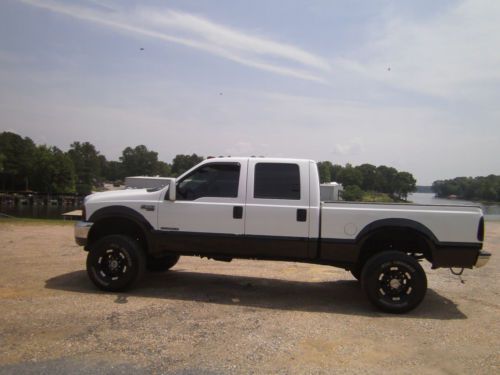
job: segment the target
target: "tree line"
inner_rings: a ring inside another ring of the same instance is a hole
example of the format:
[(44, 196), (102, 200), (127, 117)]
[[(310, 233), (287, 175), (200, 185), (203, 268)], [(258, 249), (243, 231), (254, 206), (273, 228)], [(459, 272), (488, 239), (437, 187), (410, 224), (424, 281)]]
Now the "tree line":
[[(89, 142), (73, 142), (68, 151), (64, 152), (55, 146), (37, 145), (28, 137), (23, 137), (11, 132), (1, 132), (0, 137), (0, 191), (33, 191), (50, 194), (65, 193), (89, 194), (95, 187), (101, 186), (105, 181), (110, 182), (123, 181), (126, 176), (178, 176), (203, 160), (203, 157), (196, 154), (179, 154), (169, 163), (158, 160), (158, 153), (141, 144), (135, 147), (125, 147), (118, 161), (108, 160)], [(328, 161), (318, 162), (319, 177), (322, 183), (334, 181), (344, 184), (344, 200), (361, 200), (365, 192), (373, 192), (384, 193), (396, 200), (407, 198), (407, 194), (415, 190), (416, 181), (410, 173), (398, 171), (392, 167), (363, 164), (358, 166), (333, 164)]]
[(195, 154), (189, 155), (179, 154), (169, 163), (158, 160), (158, 153), (149, 149), (142, 144), (135, 147), (126, 147), (117, 161), (109, 161), (90, 142), (73, 142), (68, 151), (64, 152), (55, 146), (37, 145), (28, 137), (23, 137), (11, 132), (1, 132), (0, 137), (0, 191), (33, 191), (50, 194), (65, 193), (89, 194), (95, 187), (99, 187), (106, 181), (112, 182), (122, 180), (127, 176), (135, 176), (139, 175), (168, 177), (169, 176), (178, 176), (203, 160), (204, 158)]
[(350, 200), (357, 201), (362, 200), (364, 195), (369, 192), (384, 193), (394, 200), (406, 200), (409, 193), (416, 191), (416, 180), (411, 173), (404, 171), (398, 171), (397, 169), (383, 165), (379, 166), (375, 166), (371, 164), (364, 164), (357, 166), (353, 166), (349, 163), (344, 166), (333, 164), (329, 161), (318, 162), (318, 170), (321, 184), (334, 181), (342, 184), (344, 189), (343, 196), (344, 200)]
[(491, 201), (500, 202), (500, 175), (489, 175), (485, 177), (483, 176), (473, 178), (471, 177), (459, 177), (452, 179), (434, 181), (431, 188), (437, 196), (445, 198), (452, 196), (459, 198), (468, 200)]

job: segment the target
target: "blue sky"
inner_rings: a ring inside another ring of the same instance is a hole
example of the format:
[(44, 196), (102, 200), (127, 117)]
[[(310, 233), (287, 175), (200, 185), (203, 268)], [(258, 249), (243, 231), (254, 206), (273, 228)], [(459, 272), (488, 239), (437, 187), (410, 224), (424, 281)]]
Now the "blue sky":
[(204, 155), (258, 155), (309, 158), (343, 164), (384, 164), (412, 172), (423, 185), (440, 178), (500, 174), (500, 1), (451, 1), (115, 1), (7, 0), (0, 2), (0, 130), (13, 131), (36, 141), (67, 149), (73, 140), (90, 141), (109, 159), (117, 159), (126, 146), (142, 144), (158, 152), (161, 160), (170, 161), (177, 153), (196, 153)]

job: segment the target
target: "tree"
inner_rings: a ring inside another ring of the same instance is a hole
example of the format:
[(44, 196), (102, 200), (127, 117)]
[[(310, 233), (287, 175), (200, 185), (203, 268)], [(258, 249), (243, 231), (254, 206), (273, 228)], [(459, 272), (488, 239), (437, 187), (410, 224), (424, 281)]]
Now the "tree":
[(465, 199), (472, 200), (500, 201), (500, 176), (494, 175), (490, 175), (485, 177), (458, 177), (453, 179), (433, 181), (432, 189), (436, 194), (437, 196), (446, 198), (452, 195)]
[(49, 194), (56, 193), (75, 193), (75, 176), (73, 162), (69, 156), (56, 147), (50, 147), (43, 145), (36, 148), (36, 158), (34, 163), (33, 182), (33, 186), (36, 191)]
[(342, 171), (339, 176), (339, 182), (341, 182), (342, 183), (344, 187), (349, 186), (355, 185), (358, 187), (362, 185), (363, 179), (362, 173), (357, 169), (351, 166), (353, 165), (347, 163), (345, 167)]
[(343, 191), (342, 192), (342, 199), (346, 201), (361, 201), (363, 197), (364, 192), (363, 191), (359, 186), (355, 185), (352, 185), (345, 187)]
[(362, 164), (362, 165), (355, 167), (355, 168), (359, 170), (362, 176), (362, 183), (360, 187), (365, 191), (375, 191), (376, 189), (376, 181), (377, 169), (374, 165), (368, 164)]
[(408, 193), (412, 192), (416, 190), (416, 181), (412, 174), (402, 171), (404, 172), (398, 172), (396, 178), (396, 190), (395, 190), (398, 195), (399, 199), (407, 200)]
[(124, 172), (122, 163), (118, 161), (106, 161), (102, 174), (105, 180), (110, 181), (114, 181), (123, 180), (125, 177), (125, 172)]
[(172, 166), (170, 164), (160, 161), (158, 161), (157, 164), (157, 172), (156, 170), (157, 175), (161, 176), (162, 177), (169, 177), (171, 174), (171, 170)]
[(81, 143), (79, 142), (73, 142), (70, 147), (70, 149), (67, 154), (71, 159), (74, 166), (76, 177), (76, 189), (79, 194), (89, 194), (94, 186), (102, 181), (101, 168), (102, 160), (94, 145), (88, 142)]
[(36, 147), (33, 141), (27, 137), (23, 138), (15, 133), (9, 132), (4, 132), (0, 134), (0, 152), (3, 156), (2, 169), (0, 173), (1, 186), (2, 190), (10, 189), (12, 190), (29, 189), (29, 177), (33, 169), (33, 165), (35, 158), (35, 151)]
[(317, 164), (320, 181), (320, 183), (327, 183), (332, 181), (330, 172), (332, 167), (333, 167), (332, 163), (328, 161), (323, 161), (325, 162), (318, 162)]
[(340, 176), (344, 168), (341, 165), (335, 164), (333, 165), (332, 165), (330, 169), (330, 173), (331, 181), (338, 182), (340, 182)]
[(4, 162), (6, 158), (4, 154), (0, 153), (0, 173), (2, 173), (4, 169)]
[(196, 154), (189, 155), (177, 154), (173, 160), (171, 172), (174, 176), (178, 176), (188, 170), (202, 161), (203, 161), (203, 157), (199, 156)]
[(142, 175), (147, 176), (153, 176), (157, 174), (158, 152), (148, 150), (146, 146), (140, 145), (134, 148), (128, 147), (124, 149), (120, 158), (123, 165), (123, 169), (126, 176), (138, 176)]
[(392, 196), (394, 196), (396, 189), (396, 178), (398, 171), (394, 168), (383, 165), (377, 167), (376, 171), (375, 182), (375, 191), (386, 193)]

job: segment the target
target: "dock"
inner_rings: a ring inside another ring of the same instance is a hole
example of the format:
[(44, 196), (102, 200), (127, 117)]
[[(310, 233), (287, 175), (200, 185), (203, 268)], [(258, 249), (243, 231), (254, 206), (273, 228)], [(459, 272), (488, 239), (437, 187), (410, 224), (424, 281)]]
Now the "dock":
[(81, 218), (82, 216), (82, 210), (76, 210), (68, 212), (62, 214), (64, 220), (77, 220)]

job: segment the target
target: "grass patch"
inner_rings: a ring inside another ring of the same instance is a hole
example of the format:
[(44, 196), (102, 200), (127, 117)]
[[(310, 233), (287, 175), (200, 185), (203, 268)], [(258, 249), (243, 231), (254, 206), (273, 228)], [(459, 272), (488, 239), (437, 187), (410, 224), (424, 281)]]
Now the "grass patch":
[(363, 194), (362, 201), (365, 202), (371, 202), (394, 203), (394, 201), (389, 195), (384, 193), (370, 192), (366, 192)]

